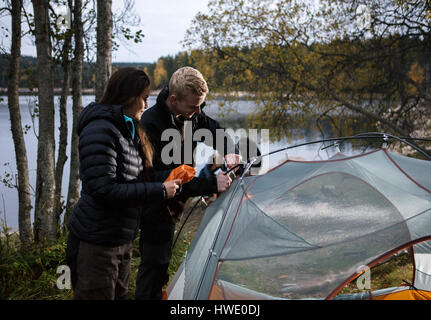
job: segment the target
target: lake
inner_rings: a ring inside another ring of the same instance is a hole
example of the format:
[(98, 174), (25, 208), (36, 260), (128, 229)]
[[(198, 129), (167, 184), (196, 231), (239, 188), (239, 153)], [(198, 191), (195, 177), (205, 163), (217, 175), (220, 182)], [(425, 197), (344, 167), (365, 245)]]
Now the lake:
[[(7, 173), (12, 174), (16, 174), (15, 154), (10, 125), (10, 120), (9, 111), (7, 105), (7, 96), (1, 96), (0, 107), (0, 181), (4, 178)], [(30, 185), (35, 188), (37, 156), (37, 139), (34, 132), (38, 133), (37, 126), (37, 118), (35, 121), (35, 126), (34, 131), (30, 112), (37, 101), (37, 97), (31, 96), (20, 96), (20, 107), (23, 127), (27, 125), (32, 126), (25, 136), (30, 177)], [(214, 118), (220, 120), (222, 124), (229, 123), (233, 125), (235, 130), (239, 128), (234, 123), (240, 123), (255, 106), (252, 102), (242, 100), (230, 103), (229, 108), (234, 109), (235, 113), (229, 113), (228, 120), (219, 117), (220, 108), (219, 101), (212, 100), (207, 102), (205, 109), (205, 113)], [(7, 187), (4, 183), (0, 182), (0, 218), (6, 221), (8, 227), (14, 230), (18, 230), (18, 195), (16, 190)], [(289, 151), (289, 157), (301, 157), (309, 160), (326, 159), (334, 153), (329, 148), (324, 151), (318, 151), (322, 144), (315, 144), (290, 150)], [(285, 138), (280, 141), (268, 143), (269, 151), (277, 150), (288, 145), (292, 145), (306, 141), (322, 139), (317, 131), (313, 136), (299, 136), (294, 139), (289, 139)], [(280, 152), (267, 158), (268, 167), (272, 167), (286, 159), (286, 152)], [(70, 135), (72, 124), (72, 100), (69, 96), (68, 103), (68, 125), (69, 133), (68, 137), (67, 154), (70, 155)], [(64, 198), (67, 192), (69, 173), (69, 160), (65, 165), (63, 179), (62, 192)], [(55, 102), (56, 110), (55, 125), (56, 143), (58, 143), (59, 114), (58, 116), (59, 96), (55, 96)], [(201, 144), (196, 151), (204, 158), (208, 155), (208, 150)], [(83, 96), (83, 105), (85, 106), (94, 100), (94, 96)], [(150, 96), (148, 100), (149, 106), (153, 106), (156, 100), (156, 96)], [(347, 153), (353, 153), (353, 150), (347, 150)], [(34, 205), (34, 196), (31, 197)], [(199, 171), (200, 164), (196, 167)], [(272, 128), (266, 128), (270, 131)]]

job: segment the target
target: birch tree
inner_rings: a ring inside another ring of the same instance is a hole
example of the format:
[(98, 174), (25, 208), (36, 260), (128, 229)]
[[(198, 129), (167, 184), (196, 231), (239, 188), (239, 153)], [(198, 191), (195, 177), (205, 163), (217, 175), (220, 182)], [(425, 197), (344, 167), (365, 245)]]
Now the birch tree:
[(60, 65), (63, 73), (63, 78), (61, 92), (59, 102), (59, 116), (60, 120), (58, 149), (57, 160), (55, 168), (55, 183), (56, 187), (55, 196), (55, 220), (59, 225), (60, 221), (60, 217), (63, 212), (63, 203), (61, 199), (62, 195), (62, 186), (64, 167), (68, 157), (66, 152), (68, 143), (68, 130), (67, 107), (67, 99), (69, 95), (70, 87), (71, 59), (70, 55), (72, 47), (72, 37), (73, 31), (70, 24), (71, 23), (70, 18), (71, 9), (70, 4), (62, 3), (66, 8), (66, 13), (62, 12), (60, 17), (55, 10), (51, 8), (51, 14), (54, 16), (55, 22), (52, 26), (55, 32), (53, 32), (52, 37), (55, 42), (54, 48), (55, 62)]
[[(80, 185), (79, 172), (79, 161), (78, 144), (79, 140), (76, 128), (79, 115), (82, 109), (82, 73), (83, 69), (84, 47), (83, 37), (84, 37), (82, 17), (82, 0), (75, 0), (73, 8), (73, 26), (75, 43), (74, 52), (74, 58), (72, 64), (72, 96), (73, 104), (72, 108), (73, 112), (73, 123), (71, 139), (70, 172), (65, 217), (64, 221), (67, 223), (72, 212), (73, 208), (79, 197), (79, 189)], [(69, 5), (71, 5), (72, 0), (69, 0)]]
[(55, 151), (54, 128), (54, 108), (53, 85), (53, 71), (52, 50), (50, 33), (49, 8), (49, 2), (42, 0), (32, 0), (33, 6), (35, 30), (35, 37), (37, 56), (38, 108), (39, 106), (39, 124), (38, 137), (37, 160), (36, 192), (35, 207), (35, 212), (34, 233), (36, 241), (51, 240), (56, 239), (57, 229), (57, 223), (54, 210), (55, 206)]
[(106, 84), (112, 72), (112, 33), (113, 29), (112, 6), (112, 0), (97, 0), (97, 51), (96, 74), (96, 101), (98, 101), (102, 98)]
[(10, 70), (8, 78), (8, 106), (10, 114), (12, 136), (14, 144), (18, 179), (18, 186), (17, 184), (19, 206), (18, 211), (19, 233), (21, 242), (25, 244), (29, 243), (32, 237), (32, 232), (30, 215), (31, 211), (31, 205), (28, 164), (27, 155), (21, 119), (19, 100), (20, 59), (21, 51), (21, 22), (22, 0), (12, 1), (11, 11), (12, 21), (11, 33), (12, 33), (10, 64)]

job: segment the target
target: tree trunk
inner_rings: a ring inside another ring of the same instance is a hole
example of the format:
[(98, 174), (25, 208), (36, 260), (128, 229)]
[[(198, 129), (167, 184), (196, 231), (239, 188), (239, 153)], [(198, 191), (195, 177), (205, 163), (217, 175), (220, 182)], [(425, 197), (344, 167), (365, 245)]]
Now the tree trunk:
[(57, 233), (54, 208), (55, 208), (55, 151), (54, 128), (54, 107), (53, 84), (53, 64), (51, 50), (50, 27), (48, 10), (49, 2), (44, 0), (32, 0), (33, 4), (35, 27), (37, 58), (39, 125), (37, 161), (36, 194), (35, 207), (35, 222), (34, 229), (36, 241), (48, 240), (49, 241), (55, 239)]
[[(82, 0), (76, 0), (73, 9), (73, 26), (75, 38), (74, 58), (72, 65), (72, 88), (73, 110), (73, 124), (71, 142), (70, 171), (68, 193), (64, 223), (66, 225), (73, 210), (74, 205), (78, 201), (80, 184), (79, 173), (79, 156), (78, 147), (79, 139), (76, 128), (79, 115), (82, 109), (82, 83), (83, 61), (84, 53), (83, 34), (82, 11)], [(69, 7), (71, 4), (72, 0), (69, 0)]]
[(8, 104), (10, 115), (12, 136), (14, 142), (16, 162), (18, 174), (18, 193), (19, 207), (18, 211), (19, 233), (20, 239), (23, 244), (28, 244), (31, 240), (32, 234), (30, 214), (31, 210), (31, 203), (29, 181), (29, 176), (27, 154), (22, 126), (20, 109), (19, 104), (19, 89), (20, 67), (21, 41), (21, 20), (22, 0), (12, 1), (12, 35), (11, 48), (10, 71), (8, 79)]
[(431, 95), (431, 35), (429, 35), (425, 38), (427, 39), (427, 44), (426, 49), (424, 54), (425, 56), (425, 87), (426, 93), (427, 95)]
[(60, 112), (60, 125), (59, 129), (60, 133), (59, 138), (59, 146), (55, 174), (56, 193), (55, 197), (56, 201), (55, 213), (56, 215), (55, 219), (60, 226), (60, 219), (63, 209), (61, 198), (63, 174), (65, 162), (67, 161), (67, 156), (66, 152), (67, 144), (68, 127), (67, 118), (67, 98), (69, 94), (70, 80), (70, 66), (69, 53), (71, 46), (71, 32), (68, 32), (63, 46), (62, 59), (63, 80), (62, 91), (60, 101), (59, 114)]
[(112, 31), (113, 27), (112, 10), (112, 0), (97, 0), (97, 54), (96, 77), (96, 101), (98, 101), (102, 98), (106, 84), (112, 72)]

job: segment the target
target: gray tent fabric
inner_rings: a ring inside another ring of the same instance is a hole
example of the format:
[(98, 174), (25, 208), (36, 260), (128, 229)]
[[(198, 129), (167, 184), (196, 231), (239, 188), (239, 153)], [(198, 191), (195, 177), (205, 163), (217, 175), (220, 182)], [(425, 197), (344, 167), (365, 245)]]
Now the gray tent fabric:
[(250, 299), (271, 297), (275, 299), (322, 299), (334, 297), (346, 282), (356, 275), (361, 266), (371, 265), (383, 257), (409, 246), (413, 248), (416, 269), (412, 281), (416, 288), (431, 291), (431, 220), (431, 162), (402, 156), (384, 149), (380, 149), (362, 155), (347, 157), (341, 155), (326, 161), (287, 161), (263, 175), (244, 177), (241, 181), (235, 180), (230, 189), (222, 195), (208, 208), (182, 265), (180, 281), (172, 281), (167, 291), (176, 293), (168, 298), (185, 299), (234, 298), (236, 293), (243, 298), (250, 294)]

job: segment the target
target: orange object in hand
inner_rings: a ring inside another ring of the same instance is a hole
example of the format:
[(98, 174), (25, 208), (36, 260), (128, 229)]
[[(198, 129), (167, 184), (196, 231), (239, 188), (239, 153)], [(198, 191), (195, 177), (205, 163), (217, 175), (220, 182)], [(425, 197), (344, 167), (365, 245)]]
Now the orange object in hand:
[(196, 173), (196, 169), (193, 167), (186, 165), (181, 165), (174, 169), (173, 169), (165, 181), (169, 181), (177, 179), (181, 179), (182, 183), (183, 184), (188, 182), (192, 180), (194, 177)]

